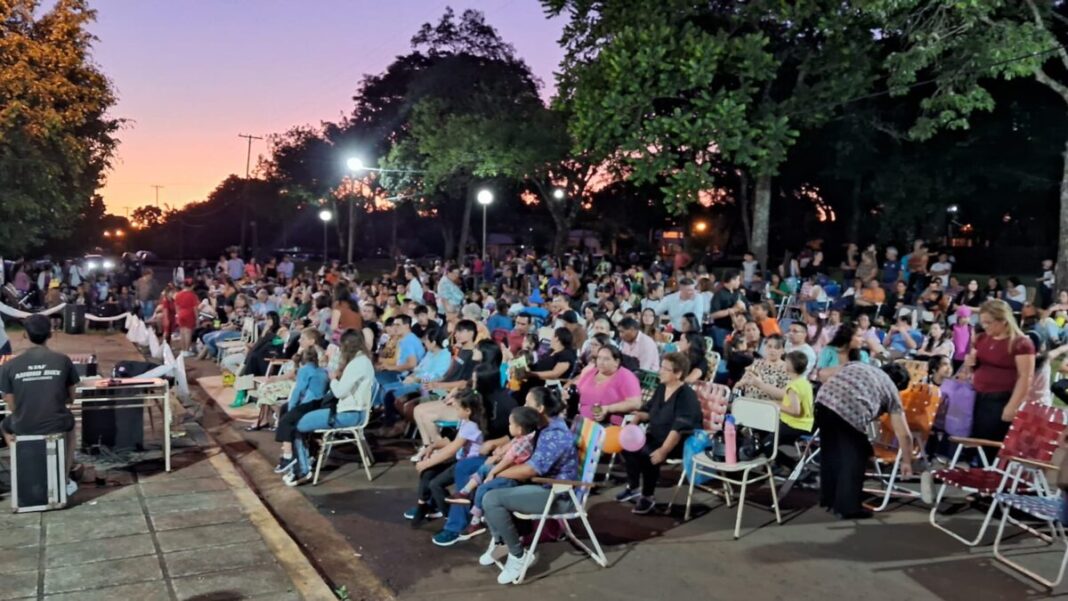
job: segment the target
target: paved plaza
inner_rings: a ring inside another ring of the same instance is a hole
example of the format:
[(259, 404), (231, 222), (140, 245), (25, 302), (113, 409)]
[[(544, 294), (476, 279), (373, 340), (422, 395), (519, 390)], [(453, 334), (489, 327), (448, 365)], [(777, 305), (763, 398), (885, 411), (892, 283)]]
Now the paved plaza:
[[(0, 589), (0, 599), (33, 599), (79, 601), (134, 599), (147, 601), (255, 599), (261, 601), (289, 601), (333, 598), (331, 592), (230, 462), (185, 410), (175, 401), (175, 448), (172, 473), (164, 472), (157, 431), (162, 425), (157, 410), (155, 424), (146, 424), (146, 451), (125, 457), (130, 463), (122, 463), (118, 457), (77, 456), (89, 466), (81, 487), (65, 510), (23, 514), (10, 513), (6, 495), (0, 518), (0, 576), (7, 585)], [(102, 373), (109, 373), (116, 360), (140, 358), (133, 347), (120, 335), (71, 337), (57, 334), (51, 346), (67, 353), (97, 353)], [(16, 334), (16, 351), (24, 343)]]

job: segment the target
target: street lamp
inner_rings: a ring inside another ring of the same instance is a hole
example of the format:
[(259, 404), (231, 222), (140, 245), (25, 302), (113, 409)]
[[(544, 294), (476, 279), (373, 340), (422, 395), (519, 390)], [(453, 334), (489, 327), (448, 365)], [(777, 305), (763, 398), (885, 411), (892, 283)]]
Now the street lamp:
[(328, 223), (333, 219), (333, 213), (327, 209), (323, 209), (318, 213), (319, 219), (323, 222), (324, 242), (324, 267), (328, 262)]
[(378, 168), (366, 166), (363, 161), (363, 160), (357, 157), (351, 157), (345, 160), (346, 167), (349, 171), (356, 172), (362, 171), (375, 172), (406, 173), (425, 173), (424, 170), (403, 169), (383, 168)]
[(557, 188), (553, 190), (552, 196), (557, 200), (562, 200), (566, 197), (566, 192), (561, 188)]
[(957, 204), (953, 204), (946, 207), (947, 219), (947, 225), (946, 246), (949, 247), (953, 245), (952, 238), (953, 240), (952, 231), (954, 225), (960, 225), (956, 219), (959, 212), (959, 207)]
[(477, 202), (482, 205), (483, 211), (482, 243), (483, 261), (484, 262), (488, 259), (487, 244), (487, 209), (494, 199), (493, 193), (487, 189), (482, 189), (477, 194)]

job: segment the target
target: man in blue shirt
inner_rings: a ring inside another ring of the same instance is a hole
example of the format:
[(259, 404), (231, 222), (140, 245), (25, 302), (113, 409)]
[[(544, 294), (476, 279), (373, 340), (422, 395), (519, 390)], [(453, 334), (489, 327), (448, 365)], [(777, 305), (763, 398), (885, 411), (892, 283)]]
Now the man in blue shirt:
[(235, 281), (239, 280), (243, 278), (245, 265), (243, 260), (238, 257), (238, 253), (235, 251), (230, 252), (230, 258), (227, 263), (227, 272), (230, 278)]
[(376, 366), (376, 379), (380, 385), (379, 393), (374, 400), (374, 405), (381, 405), (383, 401), (383, 395), (382, 390), (386, 385), (398, 382), (408, 375), (418, 365), (427, 351), (418, 337), (411, 332), (412, 320), (410, 316), (402, 314), (394, 317), (394, 330), (399, 339), (396, 356), (393, 361), (379, 361)]
[[(566, 406), (556, 397), (548, 394), (543, 411), (550, 419), (548, 425), (539, 432), (533, 455), (526, 463), (508, 468), (499, 473), (497, 477), (511, 479), (524, 483), (514, 487), (497, 489), (486, 494), (483, 501), (484, 514), (493, 538), (489, 548), (480, 559), (481, 565), (492, 565), (495, 560), (494, 555), (500, 545), (506, 545), (508, 549), (507, 563), (497, 580), (502, 584), (510, 584), (522, 578), (526, 570), (535, 560), (534, 556), (527, 557), (521, 539), (513, 521), (513, 512), (533, 514), (540, 514), (552, 494), (551, 485), (525, 483), (536, 477), (563, 480), (576, 480), (579, 474), (578, 457), (574, 435), (567, 426), (561, 414)], [(569, 496), (561, 495), (556, 498), (552, 509), (553, 513), (566, 511), (572, 506)]]
[(904, 356), (919, 348), (923, 338), (922, 334), (911, 326), (910, 315), (904, 314), (899, 317), (895, 326), (890, 329), (889, 334), (886, 339), (886, 348), (895, 358)]

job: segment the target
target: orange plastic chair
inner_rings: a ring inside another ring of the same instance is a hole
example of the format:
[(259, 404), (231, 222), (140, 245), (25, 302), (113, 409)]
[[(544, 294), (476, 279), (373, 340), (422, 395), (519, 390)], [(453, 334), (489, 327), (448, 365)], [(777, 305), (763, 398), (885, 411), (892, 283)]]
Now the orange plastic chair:
[[(939, 387), (930, 384), (914, 383), (900, 395), (906, 421), (913, 438), (913, 452), (911, 457), (903, 457), (891, 424), (889, 415), (882, 416), (878, 433), (873, 443), (873, 459), (876, 479), (882, 481), (884, 487), (877, 489), (865, 489), (866, 492), (882, 496), (882, 503), (873, 511), (883, 511), (889, 504), (892, 497), (918, 498), (920, 493), (904, 488), (897, 484), (902, 461), (912, 461), (921, 457), (926, 442), (930, 435), (941, 400)], [(891, 467), (888, 474), (883, 470), (887, 466)]]

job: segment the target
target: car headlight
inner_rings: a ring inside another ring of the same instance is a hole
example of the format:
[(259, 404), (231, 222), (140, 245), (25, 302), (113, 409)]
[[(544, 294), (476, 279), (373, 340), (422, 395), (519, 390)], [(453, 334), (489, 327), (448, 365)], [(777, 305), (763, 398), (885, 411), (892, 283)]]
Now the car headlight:
[(87, 268), (91, 271), (99, 268), (99, 266), (98, 262), (94, 261), (89, 261), (87, 264)]
[(107, 270), (113, 269), (115, 267), (115, 263), (113, 261), (109, 260), (105, 260), (103, 263), (103, 268)]

